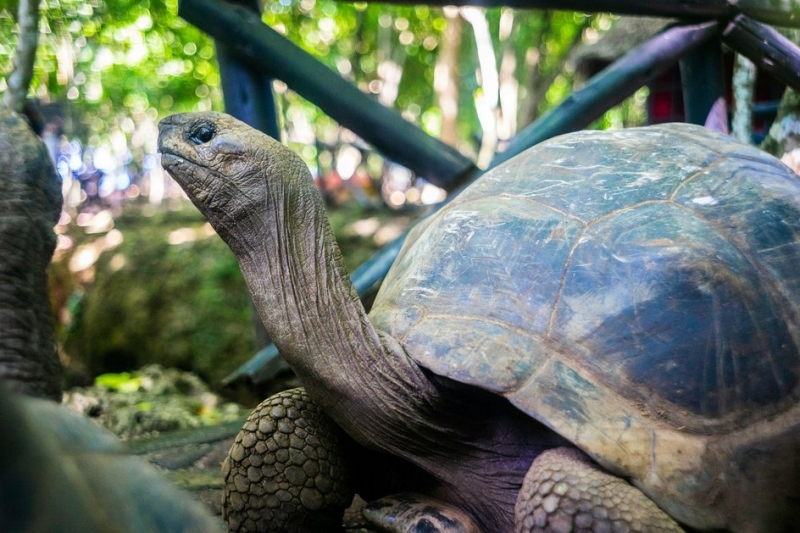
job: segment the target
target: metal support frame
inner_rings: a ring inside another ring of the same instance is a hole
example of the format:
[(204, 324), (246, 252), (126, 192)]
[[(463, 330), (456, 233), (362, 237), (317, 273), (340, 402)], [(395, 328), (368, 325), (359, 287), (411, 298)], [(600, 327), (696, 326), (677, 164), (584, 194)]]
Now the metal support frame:
[(238, 56), (230, 51), (225, 45), (216, 40), (216, 49), (220, 72), (221, 84), (225, 109), (227, 113), (274, 138), (280, 140), (280, 128), (270, 79), (258, 71), (239, 61)]
[(644, 43), (633, 49), (592, 78), (584, 87), (571, 95), (556, 108), (517, 134), (506, 149), (494, 158), (492, 165), (499, 164), (524, 149), (554, 136), (583, 128), (598, 118), (609, 109), (618, 104), (648, 82), (677, 63), (682, 56), (718, 36), (720, 29), (716, 21), (697, 24), (671, 26)]
[(770, 74), (795, 90), (800, 92), (800, 47), (772, 28), (741, 15), (733, 19), (724, 29), (722, 35), (723, 42), (739, 53), (747, 57), (756, 64), (758, 68)]
[[(252, 64), (242, 60), (241, 56), (235, 53), (224, 40), (215, 37), (215, 44), (220, 72), (221, 84), (225, 109), (231, 115), (274, 138), (280, 141), (280, 128), (272, 85), (272, 80)], [(228, 0), (260, 18), (260, 0)]]
[[(666, 29), (607, 67), (588, 84), (543, 117), (521, 132), (513, 139), (505, 151), (496, 156), (489, 168), (496, 166), (536, 144), (557, 135), (580, 129), (621, 101), (661, 72), (677, 62), (681, 55), (718, 35), (720, 29), (715, 21), (692, 25), (677, 25)], [(371, 287), (385, 276), (398, 254), (408, 232), (383, 248), (352, 273), (351, 278), (360, 294)], [(265, 382), (287, 367), (274, 346), (270, 346), (256, 355), (224, 379), (226, 385), (246, 377), (256, 383)], [(478, 177), (480, 173), (471, 178), (464, 186)]]

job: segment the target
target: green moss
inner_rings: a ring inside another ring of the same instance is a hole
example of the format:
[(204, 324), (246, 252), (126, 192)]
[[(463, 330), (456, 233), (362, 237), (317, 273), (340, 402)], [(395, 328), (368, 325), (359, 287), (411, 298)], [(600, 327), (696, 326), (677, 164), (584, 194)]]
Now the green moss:
[(95, 384), (102, 387), (122, 393), (138, 391), (142, 386), (142, 380), (137, 376), (136, 378), (126, 371), (121, 373), (108, 373), (99, 375), (95, 379)]
[(94, 386), (86, 388), (74, 388), (67, 392), (64, 403), (71, 409), (96, 420), (100, 424), (123, 439), (136, 439), (142, 437), (152, 437), (165, 432), (216, 425), (223, 422), (240, 421), (249, 410), (237, 404), (224, 402), (209, 390), (209, 386), (193, 374), (173, 369), (166, 369), (158, 365), (150, 365), (130, 373), (104, 374), (96, 378)]
[[(218, 236), (203, 230), (204, 221), (197, 211), (185, 209), (177, 212), (165, 212), (153, 217), (124, 216), (117, 219), (115, 226), (123, 234), (123, 243), (103, 253), (95, 264), (94, 282), (88, 285), (63, 340), (65, 349), (70, 358), (79, 360), (91, 375), (129, 370), (151, 363), (193, 371), (215, 385), (232, 369), (249, 358), (254, 351), (253, 317), (246, 288), (234, 256)], [(169, 234), (177, 230), (190, 231), (196, 238), (176, 245), (168, 242)]]

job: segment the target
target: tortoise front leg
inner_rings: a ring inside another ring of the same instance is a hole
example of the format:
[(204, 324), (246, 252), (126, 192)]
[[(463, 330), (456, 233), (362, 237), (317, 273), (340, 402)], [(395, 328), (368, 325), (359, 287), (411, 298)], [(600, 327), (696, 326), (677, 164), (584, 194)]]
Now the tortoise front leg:
[(536, 458), (525, 477), (515, 508), (517, 533), (590, 531), (597, 532), (626, 531), (661, 532), (682, 532), (681, 527), (640, 491), (625, 481), (603, 471), (578, 449), (556, 448), (545, 452)]
[(238, 435), (222, 467), (225, 483), (223, 502), (223, 514), (231, 532), (283, 532), (290, 533), (313, 532), (327, 532), (341, 530), (343, 513), (353, 498), (351, 477), (345, 457), (345, 449), (349, 438), (308, 396), (301, 387), (276, 394), (261, 403), (252, 413)]

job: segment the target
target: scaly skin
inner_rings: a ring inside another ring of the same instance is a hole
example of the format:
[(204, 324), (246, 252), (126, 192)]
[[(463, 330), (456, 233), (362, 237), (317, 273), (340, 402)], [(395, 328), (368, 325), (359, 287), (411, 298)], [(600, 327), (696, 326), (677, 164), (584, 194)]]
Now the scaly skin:
[(228, 457), (223, 464), (223, 472), (226, 482), (223, 503), (223, 514), (232, 532), (272, 531), (288, 533), (311, 530), (334, 531), (342, 525), (342, 510), (348, 506), (353, 497), (343, 443), (347, 436), (310, 399), (301, 387), (276, 394), (261, 403), (253, 412), (237, 437)]
[(53, 228), (58, 219), (61, 207), (61, 196), (58, 178), (43, 143), (20, 116), (0, 108), (0, 189), (0, 248), (4, 251), (0, 262), (0, 298), (0, 378), (13, 390), (31, 395), (61, 401), (61, 370), (56, 351), (52, 315), (47, 293), (47, 268), (55, 248), (56, 237)]
[(598, 533), (616, 531), (677, 533), (683, 530), (639, 490), (622, 480), (603, 471), (584, 454), (574, 448), (555, 448), (540, 455), (534, 462), (526, 476), (516, 507), (517, 522), (516, 533), (591, 531)]

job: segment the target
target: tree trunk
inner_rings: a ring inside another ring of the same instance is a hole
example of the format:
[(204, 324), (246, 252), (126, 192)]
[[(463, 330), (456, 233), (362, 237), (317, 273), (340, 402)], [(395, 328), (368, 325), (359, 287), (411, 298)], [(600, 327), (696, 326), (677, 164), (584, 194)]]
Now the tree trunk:
[(479, 168), (486, 168), (495, 154), (498, 140), (497, 129), (499, 90), (499, 76), (494, 48), (484, 10), (478, 7), (466, 6), (460, 9), (461, 16), (471, 25), (473, 29), (479, 63), (479, 89), (475, 95), (475, 107), (482, 130), (481, 142), (477, 162)]
[(7, 78), (8, 88), (4, 95), (4, 104), (13, 112), (22, 113), (33, 72), (33, 67), (38, 40), (38, 23), (39, 17), (38, 2), (34, 0), (20, 0), (18, 12), (18, 22), (20, 30), (15, 54), (12, 61), (12, 69)]
[(556, 66), (545, 71), (540, 68), (540, 60), (547, 52), (547, 37), (550, 31), (554, 31), (553, 12), (549, 11), (542, 14), (545, 19), (545, 23), (538, 37), (538, 42), (532, 52), (532, 62), (527, 66), (530, 70), (527, 85), (527, 94), (526, 103), (520, 116), (519, 127), (522, 128), (534, 122), (540, 116), (539, 106), (551, 85), (556, 79), (558, 75), (564, 71), (564, 66), (572, 49), (581, 42), (584, 30), (591, 25), (592, 17), (585, 18), (581, 26), (576, 31), (571, 42), (565, 49)]
[(754, 63), (740, 54), (736, 54), (735, 58), (733, 78), (732, 80), (734, 107), (732, 115), (732, 135), (740, 141), (750, 144), (752, 140), (752, 121), (753, 99), (756, 76), (756, 69)]
[(779, 158), (797, 173), (800, 174), (800, 95), (791, 89), (787, 89), (781, 101), (776, 118), (766, 138), (762, 144), (761, 148)]
[(451, 146), (456, 146), (457, 140), (458, 94), (458, 75), (457, 70), (461, 42), (462, 20), (458, 13), (458, 9), (452, 6), (443, 8), (444, 16), (447, 22), (443, 35), (437, 63), (434, 72), (434, 89), (437, 95), (438, 105), (442, 115), (440, 139)]
[(501, 61), (499, 69), (499, 101), (500, 107), (498, 121), (498, 137), (501, 142), (510, 139), (517, 132), (517, 119), (519, 107), (519, 85), (516, 75), (516, 68), (515, 43), (511, 36), (514, 24), (514, 9), (504, 9), (501, 15), (498, 36), (501, 46)]

